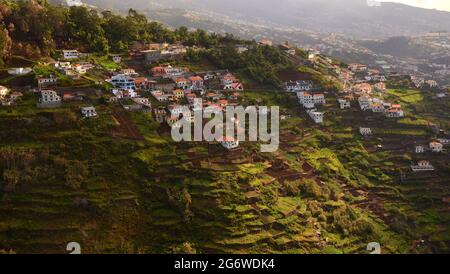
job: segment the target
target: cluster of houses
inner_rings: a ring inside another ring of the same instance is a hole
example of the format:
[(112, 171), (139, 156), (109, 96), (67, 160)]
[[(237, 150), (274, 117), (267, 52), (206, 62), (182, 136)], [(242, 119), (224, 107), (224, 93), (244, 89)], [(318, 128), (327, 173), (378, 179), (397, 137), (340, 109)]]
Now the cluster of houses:
[(369, 69), (366, 65), (358, 64), (350, 64), (347, 69), (343, 69), (341, 70), (338, 78), (344, 82), (345, 88), (339, 95), (338, 102), (341, 109), (346, 109), (351, 107), (351, 101), (355, 99), (357, 100), (361, 110), (365, 111), (369, 110), (375, 113), (381, 113), (390, 118), (397, 118), (404, 117), (404, 112), (400, 104), (391, 104), (373, 96), (373, 92), (384, 92), (386, 89), (386, 77), (379, 72), (381, 71), (374, 69)]
[(289, 55), (296, 55), (296, 51), (294, 47), (288, 44), (290, 43), (287, 42), (278, 46), (280, 50), (282, 50), (284, 52)]
[(416, 154), (421, 154), (427, 152), (425, 151), (429, 151), (435, 153), (440, 153), (444, 151), (444, 146), (446, 145), (450, 145), (450, 139), (440, 138), (437, 139), (432, 141), (428, 144), (428, 147), (424, 145), (416, 145), (414, 150)]
[[(239, 91), (243, 90), (243, 86), (235, 76), (227, 71), (204, 72), (192, 74), (183, 69), (175, 68), (178, 71), (186, 71), (185, 74), (171, 78), (174, 84), (172, 88), (158, 89), (150, 91), (151, 95), (160, 103), (165, 103), (165, 105), (153, 109), (154, 119), (161, 123), (166, 123), (170, 126), (176, 126), (178, 121), (183, 118), (193, 122), (194, 115), (193, 114), (199, 106), (195, 104), (196, 99), (201, 101), (202, 112), (224, 111), (228, 105), (236, 105), (240, 96)], [(239, 141), (225, 136), (220, 142), (226, 149), (233, 149), (239, 146)], [(157, 77), (163, 78), (165, 75), (160, 74), (162, 68), (168, 68), (164, 66), (151, 71), (159, 73)]]
[[(450, 145), (450, 139), (444, 138), (440, 138), (433, 140), (427, 145), (429, 146), (421, 145), (416, 145), (414, 148), (414, 152), (417, 154), (422, 154), (426, 152), (437, 153), (441, 153), (445, 151), (445, 150), (444, 146), (449, 145)], [(431, 165), (429, 161), (425, 160), (421, 160), (416, 164), (412, 164), (411, 167), (412, 171), (416, 172), (425, 171), (434, 171), (435, 169), (433, 165)]]
[(320, 112), (316, 109), (316, 105), (323, 105), (326, 103), (325, 99), (325, 95), (322, 93), (300, 91), (298, 92), (297, 93), (297, 97), (299, 102), (304, 108), (310, 117), (315, 123), (319, 124), (323, 123), (323, 119), (324, 113)]
[(365, 65), (354, 63), (356, 64), (351, 64), (346, 68), (339, 68), (338, 73), (338, 77), (344, 84), (344, 93), (353, 93), (357, 96), (364, 94), (369, 94), (373, 92), (381, 92), (385, 91), (386, 87), (385, 83), (387, 79), (385, 75), (381, 74), (380, 70), (374, 69), (370, 69)]
[[(70, 93), (65, 93), (62, 98), (56, 91), (48, 89), (41, 89), (37, 90), (39, 98), (37, 105), (38, 108), (56, 108), (61, 106), (64, 101), (77, 100), (81, 100), (82, 96), (77, 96)], [(86, 107), (82, 107), (80, 110), (83, 118), (89, 118), (97, 116), (97, 112), (93, 106)]]
[(362, 96), (358, 98), (358, 102), (360, 107), (360, 109), (364, 111), (369, 110), (375, 113), (381, 113), (385, 115), (386, 117), (391, 118), (399, 118), (404, 117), (404, 113), (400, 104), (392, 104), (384, 101), (378, 98), (372, 98), (369, 96)]
[(426, 87), (431, 88), (435, 88), (439, 86), (437, 82), (434, 80), (430, 79), (426, 80), (424, 77), (412, 75), (410, 76), (412, 88), (413, 87), (416, 88), (424, 88)]
[[(132, 69), (123, 69), (106, 81), (112, 85), (111, 92), (114, 96), (109, 100), (116, 101), (124, 99), (128, 99), (132, 101), (134, 105), (124, 105), (123, 107), (130, 111), (138, 110), (143, 111), (148, 111), (152, 110), (154, 119), (160, 123), (166, 123), (171, 127), (176, 126), (178, 121), (183, 118), (193, 122), (193, 112), (196, 110), (195, 99), (201, 99), (203, 111), (223, 110), (229, 105), (236, 104), (240, 94), (238, 92), (243, 90), (243, 85), (234, 75), (225, 70), (194, 73), (183, 67), (175, 67), (168, 64), (164, 64), (153, 67), (149, 72), (153, 75), (150, 78), (142, 77)], [(240, 143), (236, 140), (228, 138), (224, 138), (220, 143), (227, 149), (231, 149), (236, 148)], [(148, 98), (142, 96), (143, 92), (147, 92), (162, 105), (152, 109), (151, 104)]]
[[(68, 61), (58, 61), (51, 63), (51, 66), (55, 68), (61, 73), (75, 80), (80, 78), (81, 75), (86, 74), (86, 72), (90, 69), (94, 68), (94, 65), (90, 63), (86, 62), (82, 62), (72, 63)], [(43, 78), (37, 79), (43, 81), (41, 82), (49, 81), (53, 81), (52, 77), (48, 78)]]
[(156, 82), (151, 80), (146, 77), (139, 76), (139, 75), (134, 69), (129, 68), (125, 69), (122, 69), (119, 73), (114, 75), (109, 79), (105, 80), (113, 86), (110, 90), (114, 96), (109, 99), (113, 102), (118, 101), (124, 99), (129, 99), (134, 103), (130, 105), (123, 105), (124, 109), (131, 111), (141, 111), (146, 112), (151, 111), (151, 104), (148, 98), (141, 96), (142, 92), (148, 92), (153, 90)]

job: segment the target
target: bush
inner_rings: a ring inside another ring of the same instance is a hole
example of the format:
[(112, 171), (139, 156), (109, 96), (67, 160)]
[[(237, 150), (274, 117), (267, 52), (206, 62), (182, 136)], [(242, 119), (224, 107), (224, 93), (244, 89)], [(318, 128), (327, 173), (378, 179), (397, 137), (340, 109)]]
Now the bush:
[(66, 185), (74, 189), (80, 189), (83, 182), (87, 177), (89, 173), (88, 170), (87, 163), (82, 161), (74, 160), (72, 161), (69, 161), (66, 166), (65, 175)]

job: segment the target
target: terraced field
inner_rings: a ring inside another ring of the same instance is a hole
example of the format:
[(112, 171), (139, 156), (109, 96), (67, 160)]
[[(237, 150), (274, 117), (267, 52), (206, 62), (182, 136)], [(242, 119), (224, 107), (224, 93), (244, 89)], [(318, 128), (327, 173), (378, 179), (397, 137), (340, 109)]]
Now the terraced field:
[[(3, 191), (0, 202), (0, 249), (24, 253), (65, 253), (66, 243), (73, 241), (80, 242), (84, 253), (169, 253), (173, 252), (276, 253), (364, 253), (368, 242), (380, 242), (384, 253), (429, 252), (448, 252), (448, 234), (449, 208), (443, 199), (449, 195), (448, 155), (434, 156), (437, 173), (413, 174), (407, 170), (411, 157), (408, 148), (417, 139), (426, 140), (430, 134), (425, 125), (407, 125), (383, 119), (372, 119), (368, 113), (361, 114), (356, 108), (344, 111), (337, 110), (337, 105), (330, 97), (325, 127), (314, 125), (288, 94), (252, 91), (242, 93), (247, 103), (261, 96), (265, 102), (279, 105), (292, 116), (281, 123), (281, 149), (272, 154), (261, 153), (256, 143), (245, 143), (230, 153), (215, 143), (172, 143), (166, 127), (156, 124), (147, 113), (123, 113), (118, 125), (115, 105), (98, 105), (99, 118), (89, 121), (81, 120), (76, 116), (78, 104), (69, 104), (59, 110), (38, 110), (31, 104), (32, 96), (24, 98), (23, 105), (7, 115), (1, 115), (1, 152), (12, 154), (19, 163), (28, 152), (33, 157), (23, 168), (30, 177), (20, 177), (14, 188)], [(372, 139), (364, 140), (357, 132), (360, 125), (367, 124), (379, 130)], [(123, 126), (126, 122), (140, 138), (128, 138), (116, 134)], [(81, 175), (85, 164), (88, 175), (82, 176), (80, 185), (73, 184), (72, 167)], [(93, 94), (89, 99), (94, 104), (99, 100)], [(411, 130), (426, 134), (410, 134)], [(12, 123), (27, 126), (12, 127)]]

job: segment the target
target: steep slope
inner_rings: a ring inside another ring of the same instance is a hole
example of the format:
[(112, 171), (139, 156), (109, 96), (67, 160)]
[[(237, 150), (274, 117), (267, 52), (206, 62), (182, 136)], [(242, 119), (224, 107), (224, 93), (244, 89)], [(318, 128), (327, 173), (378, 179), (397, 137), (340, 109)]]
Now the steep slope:
[(259, 21), (268, 25), (279, 25), (302, 28), (306, 30), (322, 32), (335, 32), (358, 38), (367, 38), (403, 35), (415, 35), (432, 31), (443, 30), (450, 31), (450, 13), (440, 11), (423, 9), (400, 4), (388, 3), (383, 3), (378, 7), (369, 7), (365, 0), (317, 0), (313, 1), (307, 0), (268, 0), (264, 1), (252, 0), (245, 1), (231, 0), (226, 2), (218, 0), (170, 0), (166, 1), (156, 0), (149, 1), (139, 0), (127, 0), (123, 1), (113, 0), (86, 0), (86, 2), (104, 8), (126, 9), (132, 7), (141, 9), (180, 8), (195, 12), (214, 13), (231, 17), (237, 19), (244, 19), (250, 22)]

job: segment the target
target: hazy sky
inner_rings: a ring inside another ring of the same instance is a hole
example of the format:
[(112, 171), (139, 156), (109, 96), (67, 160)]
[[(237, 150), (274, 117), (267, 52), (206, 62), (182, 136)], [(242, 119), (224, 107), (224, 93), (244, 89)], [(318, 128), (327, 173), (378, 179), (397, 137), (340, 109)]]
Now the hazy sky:
[(396, 2), (426, 8), (437, 9), (441, 10), (450, 11), (450, 0), (383, 0), (381, 1), (390, 2)]

